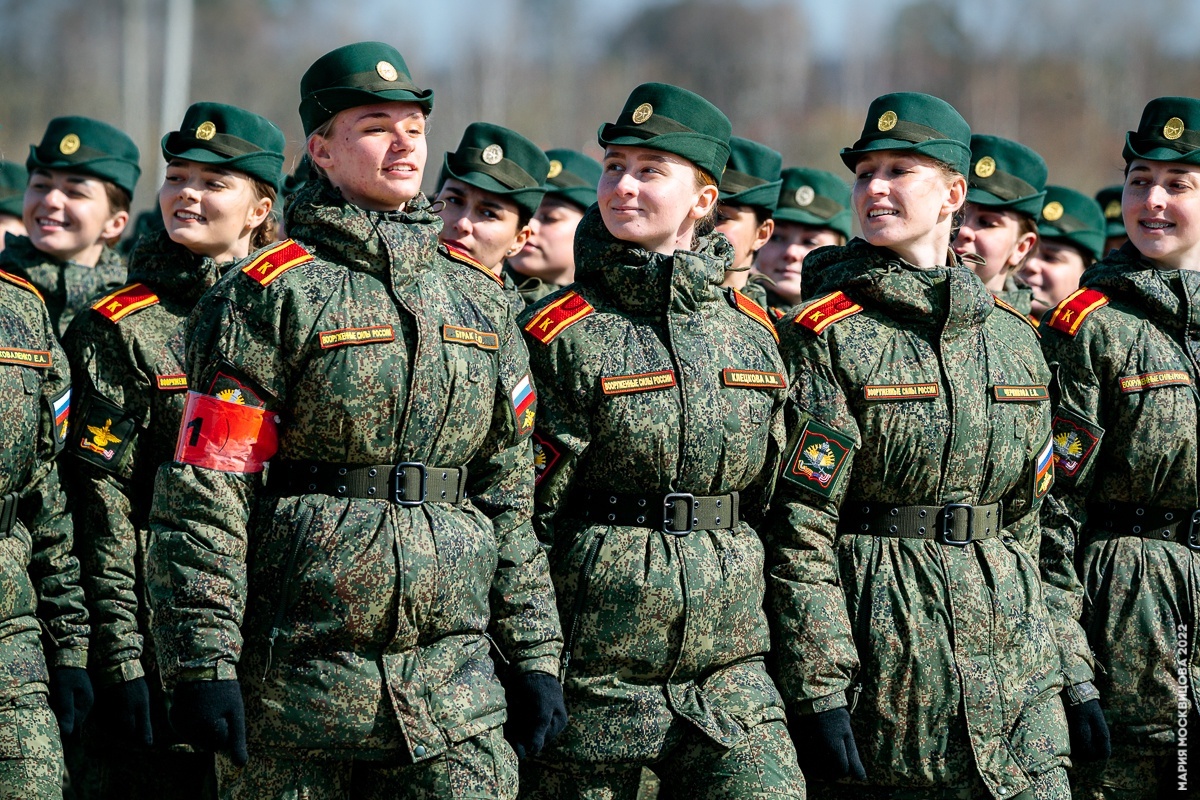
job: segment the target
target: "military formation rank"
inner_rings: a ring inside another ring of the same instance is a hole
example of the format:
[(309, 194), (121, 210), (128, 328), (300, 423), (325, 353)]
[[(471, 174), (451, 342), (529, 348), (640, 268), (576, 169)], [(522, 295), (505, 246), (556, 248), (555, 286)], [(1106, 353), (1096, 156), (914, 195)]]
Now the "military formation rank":
[(581, 296), (573, 291), (567, 291), (559, 298), (545, 307), (526, 324), (524, 330), (543, 344), (548, 344), (568, 327), (594, 312), (594, 308)]
[(834, 487), (834, 483), (854, 446), (853, 441), (811, 418), (806, 424), (799, 437), (796, 445), (783, 470), (783, 477), (823, 497), (830, 497)]
[(676, 376), (672, 369), (645, 373), (605, 377), (601, 379), (602, 392), (607, 395), (617, 395), (660, 390), (676, 386)]
[(159, 297), (145, 285), (141, 283), (132, 283), (102, 298), (92, 305), (92, 309), (114, 323), (135, 312), (154, 305), (160, 302)]

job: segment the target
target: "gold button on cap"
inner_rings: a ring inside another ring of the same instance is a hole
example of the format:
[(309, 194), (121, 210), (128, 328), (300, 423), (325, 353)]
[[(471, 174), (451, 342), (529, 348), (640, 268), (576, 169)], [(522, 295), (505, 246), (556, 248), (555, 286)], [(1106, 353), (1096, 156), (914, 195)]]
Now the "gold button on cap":
[(547, 175), (547, 179), (551, 179), (556, 177), (561, 174), (563, 167), (560, 161), (555, 159), (549, 162), (549, 169)]
[(77, 152), (81, 145), (81, 139), (75, 134), (71, 133), (64, 136), (60, 142), (59, 149), (62, 154), (67, 155), (71, 155)]
[(888, 131), (894, 128), (898, 121), (898, 116), (894, 111), (888, 110), (881, 115), (878, 120), (877, 125), (879, 131)]
[(985, 156), (976, 163), (974, 170), (975, 175), (981, 178), (987, 178), (992, 176), (996, 170), (996, 162), (991, 156)]
[(632, 121), (636, 124), (641, 124), (647, 121), (653, 115), (653, 106), (648, 103), (643, 103), (635, 109), (632, 115)]
[(815, 198), (815, 190), (810, 186), (801, 186), (796, 191), (794, 197), (796, 204), (801, 207), (806, 207), (810, 205)]
[(1053, 222), (1061, 219), (1064, 213), (1064, 208), (1060, 202), (1056, 201), (1052, 201), (1045, 206), (1042, 213), (1043, 217), (1048, 221)]
[(205, 121), (196, 128), (195, 137), (198, 139), (207, 141), (212, 139), (215, 135), (217, 131), (215, 124), (211, 121)]
[(504, 157), (504, 152), (500, 145), (496, 144), (490, 144), (483, 150), (481, 158), (486, 164), (493, 165), (500, 163)]
[(399, 76), (398, 72), (394, 66), (387, 61), (379, 61), (376, 66), (376, 72), (381, 78), (389, 82), (397, 80)]

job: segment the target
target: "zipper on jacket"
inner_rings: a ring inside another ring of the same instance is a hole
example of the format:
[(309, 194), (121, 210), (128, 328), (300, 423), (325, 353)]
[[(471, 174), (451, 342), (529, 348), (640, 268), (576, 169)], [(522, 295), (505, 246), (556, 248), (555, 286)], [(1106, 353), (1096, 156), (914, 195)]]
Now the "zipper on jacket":
[(311, 524), (314, 512), (312, 507), (302, 501), (303, 505), (302, 517), (298, 523), (291, 539), (278, 603), (274, 613), (268, 639), (268, 648), (262, 681), (265, 683), (272, 666), (273, 648), (280, 631), (286, 607), (288, 591), (298, 557), (298, 553), (302, 542)]
[(588, 585), (600, 547), (606, 534), (601, 531), (590, 546), (580, 570), (578, 587), (570, 626), (564, 646), (561, 662), (559, 679), (560, 684), (564, 683), (574, 647), (578, 636), (583, 608), (588, 590)]

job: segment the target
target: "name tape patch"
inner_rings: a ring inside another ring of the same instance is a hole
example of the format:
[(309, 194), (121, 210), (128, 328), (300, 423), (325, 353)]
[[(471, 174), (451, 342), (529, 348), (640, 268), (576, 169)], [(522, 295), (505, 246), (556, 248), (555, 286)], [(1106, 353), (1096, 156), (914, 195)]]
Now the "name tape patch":
[(341, 346), (389, 342), (395, 340), (394, 331), (391, 325), (376, 326), (341, 329), (321, 332), (319, 336), (319, 342), (322, 349), (329, 349)]
[(631, 393), (653, 391), (676, 386), (676, 376), (672, 369), (631, 375), (603, 377), (601, 381), (603, 392), (607, 395), (617, 395)]
[(1048, 388), (1044, 385), (1023, 386), (1003, 385), (998, 385), (993, 387), (994, 399), (998, 402), (1016, 402), (1045, 401), (1049, 400)]
[(464, 327), (448, 325), (443, 325), (443, 341), (450, 342), (476, 347), (483, 350), (493, 351), (499, 348), (498, 334)]
[(52, 355), (50, 351), (18, 349), (5, 347), (0, 349), (0, 363), (12, 364), (42, 369), (46, 369), (52, 366)]
[(726, 368), (721, 371), (724, 385), (734, 387), (765, 389), (782, 388), (786, 387), (786, 380), (782, 373)]
[(865, 399), (872, 401), (901, 400), (928, 400), (937, 398), (940, 393), (939, 385), (935, 383), (923, 383), (919, 384), (877, 385), (866, 385), (863, 390)]
[(1122, 393), (1137, 393), (1147, 389), (1179, 385), (1188, 385), (1192, 383), (1190, 375), (1186, 371), (1176, 370), (1168, 370), (1143, 374), (1120, 377), (1119, 383)]

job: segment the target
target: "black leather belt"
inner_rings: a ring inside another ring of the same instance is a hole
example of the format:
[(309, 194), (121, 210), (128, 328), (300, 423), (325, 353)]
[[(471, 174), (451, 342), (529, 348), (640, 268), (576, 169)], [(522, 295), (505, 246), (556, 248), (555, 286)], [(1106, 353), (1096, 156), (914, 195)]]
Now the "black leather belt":
[(902, 506), (878, 502), (846, 501), (839, 510), (839, 533), (934, 540), (946, 545), (961, 546), (1000, 535), (1002, 528), (1002, 504), (975, 505), (952, 503), (941, 506)]
[(17, 521), (18, 493), (9, 493), (4, 495), (0, 500), (0, 536), (7, 536), (15, 526)]
[(668, 534), (682, 536), (697, 530), (714, 530), (735, 528), (739, 521), (739, 496), (737, 491), (717, 496), (698, 496), (688, 493), (674, 493), (649, 495), (601, 492), (585, 492), (578, 498), (585, 518), (591, 521), (610, 525), (654, 528)]
[(1182, 544), (1193, 550), (1200, 551), (1200, 509), (1156, 507), (1123, 502), (1108, 502), (1089, 505), (1089, 529), (1101, 535), (1112, 536), (1134, 536), (1161, 541), (1170, 541)]
[(274, 461), (270, 463), (267, 486), (268, 491), (283, 496), (317, 493), (343, 497), (385, 499), (401, 506), (418, 506), (424, 503), (459, 503), (465, 496), (467, 468), (431, 467), (419, 462), (365, 466), (345, 465), (304, 461)]

